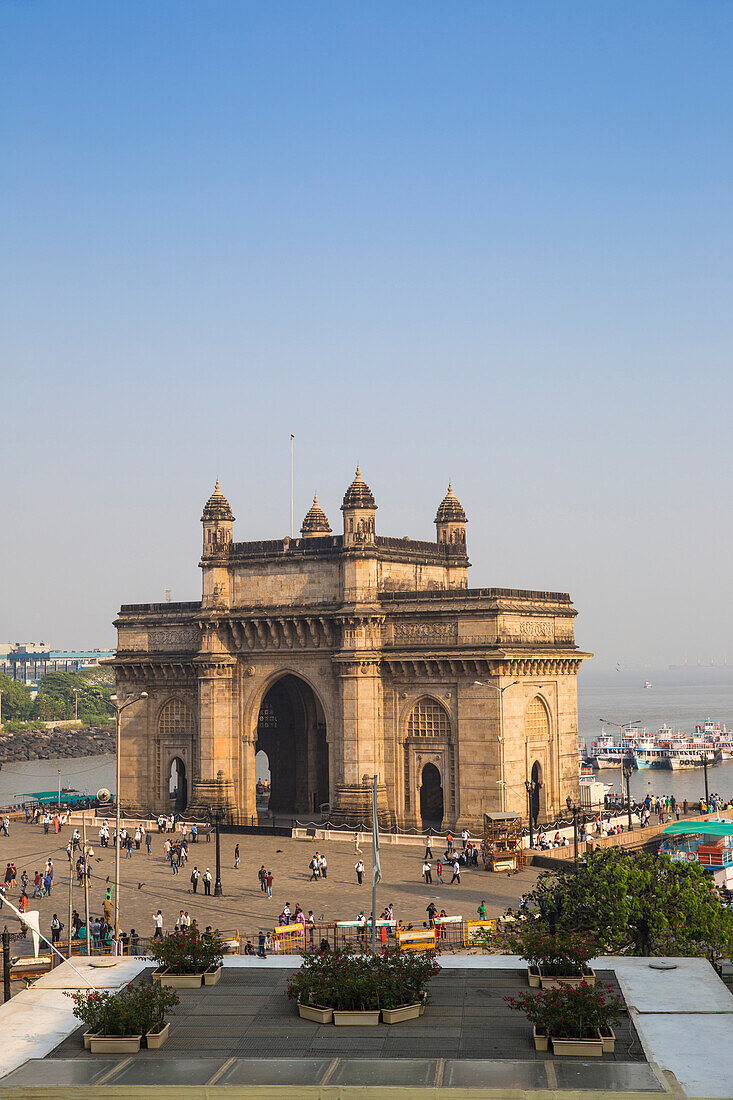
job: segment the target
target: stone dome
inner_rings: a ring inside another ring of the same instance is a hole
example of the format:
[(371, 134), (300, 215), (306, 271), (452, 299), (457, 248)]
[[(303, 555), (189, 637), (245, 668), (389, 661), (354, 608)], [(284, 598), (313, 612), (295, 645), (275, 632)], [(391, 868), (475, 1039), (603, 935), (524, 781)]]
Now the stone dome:
[(234, 522), (234, 517), (230, 505), (228, 501), (221, 491), (218, 480), (217, 480), (214, 491), (206, 503), (202, 515), (202, 522), (207, 521), (225, 521)]
[(355, 477), (345, 494), (341, 508), (342, 510), (359, 509), (376, 509), (377, 507), (372, 493), (370, 489), (363, 479), (359, 467), (357, 466)]
[(437, 512), (435, 520), (436, 524), (452, 522), (467, 523), (467, 518), (463, 508), (453, 492), (451, 483), (449, 484), (447, 493), (440, 505)]
[(325, 535), (331, 533), (331, 529), (328, 519), (319, 504), (317, 495), (314, 495), (313, 503), (305, 517), (301, 529), (302, 536), (317, 535)]

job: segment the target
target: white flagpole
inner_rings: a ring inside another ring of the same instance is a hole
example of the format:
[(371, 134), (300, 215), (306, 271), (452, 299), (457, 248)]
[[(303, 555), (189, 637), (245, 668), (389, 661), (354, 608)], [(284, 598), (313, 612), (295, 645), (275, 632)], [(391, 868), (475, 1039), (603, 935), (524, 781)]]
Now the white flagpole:
[(371, 937), (372, 952), (376, 953), (376, 888), (382, 877), (379, 848), (379, 833), (377, 809), (377, 788), (378, 776), (374, 774), (372, 786), (372, 815), (373, 863), (372, 906)]
[[(52, 952), (58, 955), (64, 963), (68, 961), (70, 966), (81, 979), (83, 983), (93, 989), (96, 988), (76, 967), (71, 961), (70, 956), (67, 960), (48, 938), (39, 930), (39, 911), (32, 911), (22, 914), (5, 896), (2, 900), (2, 905), (7, 905), (16, 915), (20, 922), (31, 929), (34, 941), (35, 957), (39, 956), (36, 944), (36, 936), (50, 947)], [(74, 872), (70, 864), (70, 874)]]
[(294, 436), (291, 432), (290, 439), (290, 537), (294, 538), (294, 440)]

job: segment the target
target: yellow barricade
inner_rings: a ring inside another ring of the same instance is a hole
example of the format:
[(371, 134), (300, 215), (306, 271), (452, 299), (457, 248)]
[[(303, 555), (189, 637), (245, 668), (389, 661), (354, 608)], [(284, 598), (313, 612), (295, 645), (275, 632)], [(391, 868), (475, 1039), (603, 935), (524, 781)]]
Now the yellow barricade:
[(274, 934), (273, 951), (285, 954), (302, 954), (305, 947), (305, 927), (299, 922), (285, 926), (278, 926), (274, 928)]
[(479, 930), (494, 931), (496, 927), (496, 920), (476, 920), (474, 921), (464, 921), (462, 927), (463, 946), (470, 946), (474, 933)]
[(435, 928), (416, 931), (398, 931), (396, 934), (398, 950), (402, 951), (421, 951), (434, 949), (436, 945), (436, 939)]

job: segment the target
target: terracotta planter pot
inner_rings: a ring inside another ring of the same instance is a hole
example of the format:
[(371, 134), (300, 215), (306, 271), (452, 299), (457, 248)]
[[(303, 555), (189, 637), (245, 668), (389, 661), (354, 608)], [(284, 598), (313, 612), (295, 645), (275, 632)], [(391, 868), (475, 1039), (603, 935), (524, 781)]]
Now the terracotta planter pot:
[(551, 1037), (552, 1050), (555, 1055), (586, 1057), (603, 1057), (603, 1042), (599, 1034), (598, 1038), (591, 1039), (575, 1038), (557, 1038)]
[(548, 1034), (538, 1033), (536, 1027), (533, 1026), (533, 1035), (535, 1050), (537, 1051), (544, 1052), (548, 1050)]
[(322, 1024), (330, 1024), (333, 1020), (333, 1009), (315, 1005), (305, 1004), (298, 1001), (298, 1010), (301, 1018)]
[(576, 987), (584, 983), (590, 986), (594, 986), (596, 981), (595, 972), (590, 968), (580, 976), (575, 975), (564, 977), (560, 975), (545, 976), (540, 967), (539, 971), (541, 988), (548, 989), (562, 988), (564, 986), (569, 986)]
[(204, 973), (194, 974), (172, 974), (168, 970), (154, 971), (154, 979), (159, 981), (161, 984), (174, 989), (182, 989), (201, 988), (204, 978)]
[(540, 972), (538, 967), (533, 966), (529, 966), (527, 971), (529, 986), (532, 988), (540, 988)]
[(157, 1031), (151, 1031), (146, 1033), (145, 1038), (145, 1044), (148, 1049), (159, 1049), (165, 1042), (169, 1036), (170, 1024), (166, 1023)]
[(203, 984), (206, 986), (212, 986), (218, 983), (220, 979), (222, 971), (222, 966), (217, 967), (212, 967), (205, 971), (203, 977)]
[(142, 1035), (130, 1036), (111, 1036), (93, 1035), (90, 1040), (90, 1047), (91, 1053), (110, 1053), (129, 1054), (139, 1052), (141, 1043)]
[(609, 1026), (607, 1032), (599, 1032), (600, 1037), (603, 1045), (603, 1053), (615, 1053), (615, 1032)]
[(333, 1010), (333, 1021), (336, 1026), (378, 1026), (380, 1019), (380, 1010), (357, 1011)]
[(390, 1025), (413, 1019), (419, 1018), (420, 1012), (420, 1002), (403, 1006), (393, 1009), (381, 1009), (382, 1022)]
[(91, 1038), (97, 1034), (96, 1032), (87, 1031), (83, 1035), (83, 1043), (86, 1050), (91, 1050)]

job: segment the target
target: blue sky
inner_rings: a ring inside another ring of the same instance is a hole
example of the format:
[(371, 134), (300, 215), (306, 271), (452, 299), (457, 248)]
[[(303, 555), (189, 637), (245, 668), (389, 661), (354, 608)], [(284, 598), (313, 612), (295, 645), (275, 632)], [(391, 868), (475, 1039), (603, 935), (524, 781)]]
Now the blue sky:
[(112, 644), (111, 621), (120, 602), (197, 597), (200, 508), (218, 475), (237, 515), (236, 538), (279, 537), (289, 526), (289, 434), (296, 434), (296, 523), (316, 490), (336, 530), (341, 497), (358, 461), (378, 500), (378, 531), (426, 539), (449, 477), (468, 513), (472, 584), (569, 590), (579, 607), (578, 640), (604, 663), (723, 656), (729, 645), (731, 506), (732, 81), (733, 9), (724, 2), (570, 3), (251, 3), (215, 0), (5, 0), (0, 6), (0, 344), (4, 534), (0, 556), (0, 639), (44, 638), (58, 645)]

